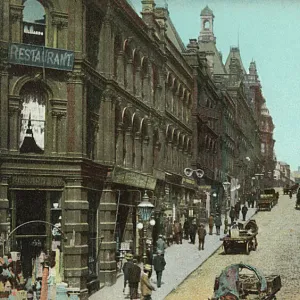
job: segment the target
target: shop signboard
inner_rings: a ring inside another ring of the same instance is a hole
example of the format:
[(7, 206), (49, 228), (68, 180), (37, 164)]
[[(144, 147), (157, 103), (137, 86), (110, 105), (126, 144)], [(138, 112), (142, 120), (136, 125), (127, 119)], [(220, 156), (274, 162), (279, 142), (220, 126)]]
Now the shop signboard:
[(182, 180), (182, 184), (186, 186), (194, 187), (195, 184), (195, 180), (190, 178), (187, 178), (183, 177)]
[(112, 181), (115, 183), (123, 184), (124, 185), (128, 185), (136, 187), (150, 190), (154, 190), (156, 185), (156, 178), (150, 176), (125, 169), (119, 167), (115, 167), (115, 168), (112, 175)]
[(34, 45), (17, 43), (10, 43), (9, 48), (8, 57), (9, 63), (23, 65), (38, 67), (55, 69), (67, 71), (72, 71), (74, 62), (74, 52), (69, 50), (54, 48), (50, 48), (38, 45)]
[(203, 190), (207, 191), (211, 191), (211, 186), (209, 185), (199, 185), (199, 189), (205, 191)]

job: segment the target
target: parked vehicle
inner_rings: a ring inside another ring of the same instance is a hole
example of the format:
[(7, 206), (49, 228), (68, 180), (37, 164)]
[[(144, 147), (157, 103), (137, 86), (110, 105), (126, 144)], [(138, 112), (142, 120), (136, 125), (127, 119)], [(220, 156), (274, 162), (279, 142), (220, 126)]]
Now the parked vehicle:
[[(227, 267), (221, 272), (220, 276), (216, 277), (214, 287), (214, 293), (213, 297), (208, 300), (237, 300), (248, 299), (267, 300), (276, 299), (276, 294), (281, 288), (281, 279), (279, 275), (272, 275), (264, 276), (259, 270), (252, 266), (246, 264), (240, 263), (238, 264), (234, 264)], [(252, 271), (247, 273), (242, 273), (243, 268)]]
[(241, 226), (241, 222), (236, 228), (232, 228), (229, 230), (229, 234), (220, 239), (223, 241), (223, 245), (224, 253), (227, 254), (230, 252), (242, 251), (249, 255), (251, 250), (255, 251), (258, 245), (256, 236), (258, 233), (258, 227), (255, 220), (251, 220)]
[(275, 189), (271, 188), (267, 189), (264, 189), (261, 195), (260, 194), (260, 199), (258, 199), (257, 204), (258, 210), (267, 210), (271, 211), (272, 207), (274, 207), (278, 202), (278, 197), (276, 193)]

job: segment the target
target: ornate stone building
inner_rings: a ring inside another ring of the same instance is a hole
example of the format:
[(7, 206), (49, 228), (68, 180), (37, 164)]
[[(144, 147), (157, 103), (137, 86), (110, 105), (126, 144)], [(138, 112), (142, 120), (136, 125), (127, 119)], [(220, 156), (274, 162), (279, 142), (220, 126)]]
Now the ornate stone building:
[(136, 226), (139, 220), (137, 207), (146, 191), (155, 207), (155, 217), (154, 237), (163, 230), (164, 217), (183, 218), (195, 194), (195, 181), (182, 175), (184, 168), (191, 166), (192, 148), (192, 125), (191, 112), (193, 100), (193, 71), (181, 54), (185, 48), (174, 28), (166, 9), (156, 8), (154, 1), (143, 1), (142, 19), (126, 1), (79, 1), (67, 0), (34, 1), (40, 14), (33, 19), (28, 19), (31, 1), (14, 0), (0, 2), (1, 68), (0, 78), (1, 94), (1, 187), (1, 231), (7, 238), (7, 250), (20, 250), (26, 276), (30, 276), (32, 269), (29, 262), (37, 244), (51, 252), (53, 244), (52, 226), (60, 220), (63, 237), (60, 242), (60, 257), (63, 265), (61, 269), (63, 279), (73, 288), (79, 288), (81, 298), (87, 298), (89, 281), (110, 285), (116, 281), (118, 253), (128, 250), (141, 255), (141, 235)]

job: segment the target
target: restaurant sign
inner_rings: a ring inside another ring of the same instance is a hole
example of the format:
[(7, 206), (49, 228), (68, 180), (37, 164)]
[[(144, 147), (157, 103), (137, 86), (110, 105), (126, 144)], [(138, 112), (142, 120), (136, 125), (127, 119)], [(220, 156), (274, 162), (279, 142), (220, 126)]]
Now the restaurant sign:
[(72, 71), (74, 62), (74, 52), (72, 51), (62, 49), (43, 47), (45, 46), (34, 45), (15, 43), (10, 43), (9, 48), (8, 59), (10, 63), (15, 64), (25, 65), (39, 67), (55, 69), (68, 71)]
[(151, 176), (139, 173), (122, 168), (118, 167), (115, 167), (112, 176), (112, 182), (126, 185), (130, 185), (136, 187), (145, 189), (154, 190), (156, 185), (156, 178), (155, 178)]

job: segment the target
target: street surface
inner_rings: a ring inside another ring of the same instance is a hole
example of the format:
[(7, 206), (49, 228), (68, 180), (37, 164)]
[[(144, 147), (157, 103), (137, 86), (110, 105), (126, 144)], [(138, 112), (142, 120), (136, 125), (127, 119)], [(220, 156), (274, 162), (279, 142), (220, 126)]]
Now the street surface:
[(258, 243), (258, 247), (256, 251), (251, 251), (250, 255), (242, 254), (233, 254), (223, 255), (223, 246), (196, 270), (175, 290), (164, 299), (169, 300), (189, 300), (193, 299), (202, 300), (206, 300), (213, 295), (213, 288), (215, 277), (221, 273), (222, 269), (229, 265), (241, 262), (252, 265), (260, 270), (263, 274), (278, 274), (281, 276), (282, 286), (281, 290), (276, 294), (278, 300), (300, 300), (300, 253), (299, 249), (300, 245), (300, 210), (295, 210), (295, 202), (296, 198), (295, 194), (291, 200), (288, 195), (283, 195), (281, 190), (278, 204), (270, 211), (260, 211), (252, 218), (256, 220), (259, 229), (257, 237)]

